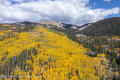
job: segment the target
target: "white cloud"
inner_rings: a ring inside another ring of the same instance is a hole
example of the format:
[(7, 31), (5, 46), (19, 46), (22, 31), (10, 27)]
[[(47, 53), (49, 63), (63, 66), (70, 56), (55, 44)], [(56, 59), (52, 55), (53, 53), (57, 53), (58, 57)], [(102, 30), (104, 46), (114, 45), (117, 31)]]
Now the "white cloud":
[(25, 1), (26, 0), (13, 0), (11, 1), (21, 3)]
[(52, 20), (64, 22), (69, 23), (80, 25), (85, 24), (83, 23), (94, 22), (100, 20), (109, 15), (114, 14), (118, 14), (120, 10), (118, 7), (110, 9), (92, 9), (92, 8), (88, 6), (89, 2), (89, 0), (57, 0), (34, 0), (23, 0), (28, 2), (13, 4), (8, 0), (4, 0), (9, 2), (10, 3), (6, 5), (1, 3), (4, 3), (0, 1), (0, 17), (0, 21), (1, 23), (8, 22), (25, 21), (37, 21), (48, 20)]
[(103, 0), (106, 2), (111, 2), (113, 0)]

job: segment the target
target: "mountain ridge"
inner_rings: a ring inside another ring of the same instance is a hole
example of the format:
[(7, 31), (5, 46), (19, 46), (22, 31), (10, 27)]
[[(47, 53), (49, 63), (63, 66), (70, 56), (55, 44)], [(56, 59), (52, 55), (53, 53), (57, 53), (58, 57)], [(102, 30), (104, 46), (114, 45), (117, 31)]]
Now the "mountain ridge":
[(88, 36), (116, 36), (114, 35), (119, 36), (120, 32), (120, 17), (112, 17), (114, 18), (109, 18), (101, 20), (92, 24), (92, 25), (85, 29), (80, 32), (80, 33), (85, 34)]

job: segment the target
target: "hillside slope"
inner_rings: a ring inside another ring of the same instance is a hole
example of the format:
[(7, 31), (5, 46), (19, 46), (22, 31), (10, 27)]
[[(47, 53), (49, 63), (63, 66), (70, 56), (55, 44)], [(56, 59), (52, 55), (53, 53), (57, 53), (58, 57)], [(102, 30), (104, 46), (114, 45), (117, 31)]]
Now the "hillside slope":
[[(70, 80), (81, 80), (79, 79), (86, 80), (97, 80), (104, 79), (107, 77), (105, 67), (101, 62), (101, 58), (95, 57), (93, 58), (86, 55), (87, 49), (77, 43), (72, 41), (73, 40), (68, 39), (66, 35), (62, 33), (55, 30), (39, 27), (34, 27), (34, 29), (32, 30), (26, 31), (25, 32), (24, 27), (19, 28), (19, 32), (15, 31), (17, 30), (16, 27), (13, 27), (15, 29), (11, 29), (12, 27), (10, 29), (10, 30), (2, 30), (0, 33), (0, 73), (1, 77), (3, 78), (2, 76), (8, 76), (6, 79), (9, 80), (11, 79), (9, 76), (14, 76), (12, 79), (18, 80), (18, 79), (23, 80)], [(103, 57), (102, 61), (105, 64), (107, 64), (106, 60)], [(5, 28), (6, 26), (3, 27), (6, 29), (8, 29), (10, 28)]]
[(115, 36), (113, 35), (119, 36), (120, 34), (120, 18), (107, 18), (109, 19), (105, 19), (92, 24), (92, 25), (87, 28), (82, 30), (81, 32), (80, 30), (80, 33), (85, 34), (88, 36), (112, 36), (110, 35)]

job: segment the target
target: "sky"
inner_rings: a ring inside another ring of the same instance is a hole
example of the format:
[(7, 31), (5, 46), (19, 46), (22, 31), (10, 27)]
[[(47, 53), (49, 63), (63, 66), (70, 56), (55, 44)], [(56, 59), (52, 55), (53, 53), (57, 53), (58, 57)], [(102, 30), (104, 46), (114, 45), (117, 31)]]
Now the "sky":
[(106, 18), (115, 17), (120, 17), (120, 0), (0, 0), (0, 23), (10, 23), (26, 21), (36, 22), (47, 21), (49, 20), (61, 22), (72, 24), (81, 25), (88, 23), (90, 23), (98, 21)]

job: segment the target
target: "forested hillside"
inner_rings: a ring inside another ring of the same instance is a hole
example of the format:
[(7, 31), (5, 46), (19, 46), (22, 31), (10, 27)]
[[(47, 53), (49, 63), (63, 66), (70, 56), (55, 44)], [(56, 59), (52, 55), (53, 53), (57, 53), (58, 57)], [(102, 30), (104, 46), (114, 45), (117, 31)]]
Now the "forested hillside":
[(0, 35), (0, 72), (1, 80), (104, 80), (109, 76), (105, 73), (109, 73), (106, 68), (107, 68), (108, 60), (102, 55), (97, 56), (99, 57), (90, 57), (85, 54), (87, 52), (87, 48), (84, 48), (82, 44), (79, 44), (67, 38), (65, 34), (52, 29), (49, 29), (37, 26), (32, 28), (27, 29), (24, 27), (18, 27), (11, 25), (6, 24), (8, 25), (1, 25), (0, 28), (1, 28)]
[(120, 34), (120, 18), (118, 17), (112, 17), (114, 18), (110, 18), (102, 20), (99, 21), (94, 23), (90, 26), (85, 29), (84, 28), (81, 32), (80, 30), (80, 33), (85, 34), (88, 36), (112, 36), (110, 35), (115, 36), (119, 36)]

